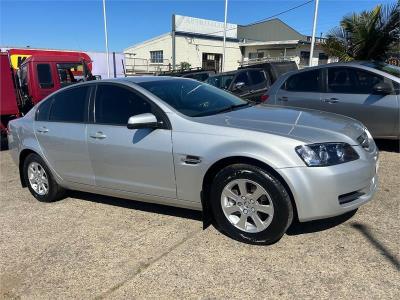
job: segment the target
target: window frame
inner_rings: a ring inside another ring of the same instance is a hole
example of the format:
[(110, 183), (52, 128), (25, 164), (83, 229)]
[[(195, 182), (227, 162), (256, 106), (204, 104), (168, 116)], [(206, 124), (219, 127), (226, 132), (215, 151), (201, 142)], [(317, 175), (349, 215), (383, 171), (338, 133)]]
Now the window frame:
[[(62, 123), (73, 124), (88, 124), (89, 120), (89, 101), (93, 93), (93, 86), (91, 83), (90, 85), (84, 84), (86, 85), (72, 86), (68, 87), (54, 94), (53, 94), (47, 99), (42, 100), (35, 112), (35, 121), (40, 122)], [(66, 121), (50, 120), (51, 111), (57, 95), (64, 92), (69, 91), (73, 89), (79, 88), (83, 88), (84, 87), (89, 88), (89, 92), (86, 96), (85, 103), (84, 118), (83, 122), (70, 121)], [(50, 107), (47, 116), (47, 120), (38, 120), (38, 116), (40, 107), (45, 101), (51, 101)]]
[(116, 82), (104, 82), (100, 83), (96, 83), (94, 87), (90, 96), (89, 102), (88, 117), (88, 124), (97, 125), (102, 125), (123, 127), (127, 128), (127, 124), (98, 123), (95, 120), (95, 112), (96, 106), (95, 104), (98, 91), (98, 87), (101, 85), (116, 86), (127, 90), (133, 93), (142, 98), (142, 99), (150, 104), (152, 111), (151, 113), (156, 116), (158, 122), (161, 122), (159, 127), (156, 129), (162, 129), (171, 130), (172, 128), (171, 123), (168, 117), (164, 111), (153, 101), (133, 87), (129, 85), (123, 84)]
[[(162, 50), (156, 50), (152, 51), (149, 51), (150, 55), (150, 64), (163, 64), (164, 60), (164, 51)], [(157, 57), (157, 53), (161, 53), (161, 58), (162, 59), (158, 58), (155, 60), (154, 61), (152, 55), (153, 53), (155, 57)]]

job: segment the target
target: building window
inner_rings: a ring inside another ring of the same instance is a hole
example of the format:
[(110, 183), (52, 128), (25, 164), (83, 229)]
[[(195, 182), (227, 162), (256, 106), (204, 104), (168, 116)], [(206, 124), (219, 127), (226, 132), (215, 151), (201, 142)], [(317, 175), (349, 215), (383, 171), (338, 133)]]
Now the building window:
[(163, 63), (163, 51), (161, 50), (159, 51), (150, 51), (150, 62), (153, 63)]
[(264, 57), (264, 52), (250, 52), (248, 58), (251, 59), (260, 59)]

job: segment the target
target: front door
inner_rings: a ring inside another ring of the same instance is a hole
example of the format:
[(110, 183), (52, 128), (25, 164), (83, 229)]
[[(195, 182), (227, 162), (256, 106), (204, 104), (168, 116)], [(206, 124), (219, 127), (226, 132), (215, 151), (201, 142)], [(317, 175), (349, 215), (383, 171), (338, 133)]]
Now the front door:
[(157, 107), (143, 96), (130, 88), (116, 84), (99, 84), (97, 88), (94, 106), (94, 117), (93, 124), (88, 124), (87, 135), (90, 156), (95, 176), (96, 185), (110, 189), (163, 197), (176, 198), (176, 192), (174, 168), (172, 150), (171, 129), (127, 129), (127, 122), (129, 117), (144, 113), (156, 113)]
[[(378, 136), (382, 137), (389, 136), (399, 136), (399, 107), (398, 98), (395, 91), (394, 83), (389, 79), (377, 74), (361, 69), (345, 67), (332, 67), (327, 69), (327, 89), (322, 98), (325, 107), (324, 110), (352, 117), (362, 122), (371, 132), (373, 136)], [(376, 94), (373, 90), (375, 85), (383, 82), (387, 83), (393, 87), (393, 93), (388, 95)]]
[(86, 138), (86, 126), (88, 100), (91, 87), (86, 86), (82, 87), (72, 87), (56, 94), (51, 98), (44, 101), (39, 106), (34, 125), (35, 134), (44, 153), (45, 158), (63, 180), (71, 182), (89, 185), (94, 185), (94, 177), (89, 156)]

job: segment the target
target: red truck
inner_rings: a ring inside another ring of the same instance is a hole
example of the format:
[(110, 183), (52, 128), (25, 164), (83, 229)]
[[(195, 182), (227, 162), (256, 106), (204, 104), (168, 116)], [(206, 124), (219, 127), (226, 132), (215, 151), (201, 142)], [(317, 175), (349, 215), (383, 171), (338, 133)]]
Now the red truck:
[(65, 86), (81, 81), (91, 80), (95, 78), (91, 74), (91, 64), (89, 56), (85, 53), (73, 52), (37, 51), (30, 54), (18, 56), (18, 54), (7, 52), (0, 52), (0, 129), (2, 138), (6, 134), (7, 126), (9, 120), (22, 116), (32, 108), (37, 103), (51, 93)]

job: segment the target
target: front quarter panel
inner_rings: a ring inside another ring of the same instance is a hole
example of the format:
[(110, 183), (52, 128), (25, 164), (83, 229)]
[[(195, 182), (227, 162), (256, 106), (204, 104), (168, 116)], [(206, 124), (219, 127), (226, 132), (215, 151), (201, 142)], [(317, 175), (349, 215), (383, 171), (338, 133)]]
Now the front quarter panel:
[[(180, 200), (196, 202), (200, 202), (200, 195), (205, 174), (210, 167), (217, 162), (223, 159), (233, 157), (243, 157), (255, 159), (268, 165), (276, 170), (280, 168), (285, 168), (297, 166), (304, 166), (304, 164), (295, 152), (294, 148), (301, 143), (292, 139), (275, 135), (228, 128), (221, 128), (217, 126), (207, 125), (203, 124), (201, 129), (196, 123), (192, 123), (191, 132), (174, 130), (172, 135), (174, 148), (174, 158), (177, 187), (177, 195)], [(189, 155), (198, 158), (198, 163), (194, 164), (187, 163), (185, 160)]]

